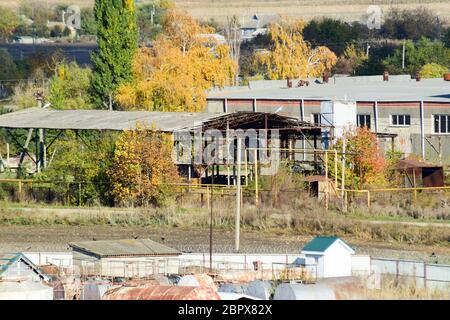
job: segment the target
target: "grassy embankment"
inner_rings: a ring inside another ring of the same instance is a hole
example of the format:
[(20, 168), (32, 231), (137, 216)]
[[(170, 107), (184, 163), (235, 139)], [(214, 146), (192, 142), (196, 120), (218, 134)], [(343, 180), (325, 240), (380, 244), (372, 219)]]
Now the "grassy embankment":
[[(378, 241), (407, 244), (416, 244), (448, 247), (450, 242), (450, 227), (444, 226), (450, 223), (448, 219), (442, 219), (439, 212), (434, 215), (425, 215), (418, 217), (411, 216), (404, 214), (393, 215), (366, 209), (359, 207), (351, 208), (348, 213), (343, 213), (336, 210), (325, 211), (315, 200), (307, 197), (298, 196), (290, 202), (283, 201), (275, 206), (265, 204), (259, 207), (249, 204), (244, 205), (241, 216), (243, 230), (309, 235), (332, 234), (354, 239), (360, 241)], [(0, 202), (0, 225), (9, 225), (50, 226), (55, 225), (82, 226), (97, 225), (159, 227), (204, 228), (209, 227), (210, 211), (207, 207), (199, 208), (198, 201), (184, 200), (182, 204), (173, 204), (163, 208), (64, 208), (60, 206), (46, 206), (35, 204)], [(234, 202), (229, 199), (218, 199), (214, 202), (213, 223), (215, 229), (230, 230), (234, 228)], [(425, 222), (430, 225), (415, 225), (414, 222)], [(373, 221), (386, 221), (390, 223), (377, 224)], [(405, 224), (400, 222), (413, 222), (412, 224)]]

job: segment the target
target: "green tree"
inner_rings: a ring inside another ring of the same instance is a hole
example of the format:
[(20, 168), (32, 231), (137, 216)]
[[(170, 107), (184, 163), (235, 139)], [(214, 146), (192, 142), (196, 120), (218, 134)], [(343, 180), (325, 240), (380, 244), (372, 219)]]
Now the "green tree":
[(97, 105), (109, 100), (109, 96), (113, 96), (116, 89), (119, 85), (130, 82), (133, 78), (133, 63), (137, 48), (138, 36), (134, 3), (132, 0), (95, 0), (94, 13), (97, 25), (98, 51), (92, 55), (92, 60), (94, 67), (94, 72), (92, 78), (92, 95)]
[(442, 23), (434, 12), (425, 7), (420, 7), (413, 9), (403, 9), (393, 8), (387, 15), (381, 31), (381, 34), (387, 37), (399, 39), (405, 39), (418, 40), (423, 37), (426, 37), (432, 39), (438, 39), (440, 36), (440, 31), (442, 27)]
[[(0, 49), (0, 80), (16, 79), (20, 78), (20, 74), (16, 65), (8, 51), (4, 49)], [(11, 94), (13, 90), (13, 86), (14, 82), (5, 82), (0, 84), (0, 98), (4, 97), (3, 95), (7, 94), (7, 96)]]
[(95, 35), (97, 32), (97, 27), (94, 15), (93, 9), (91, 8), (83, 8), (81, 11), (81, 34), (88, 35)]
[(158, 35), (163, 32), (163, 20), (167, 10), (174, 8), (174, 4), (170, 1), (164, 0), (157, 0), (150, 2), (137, 7), (136, 10), (136, 14), (140, 37), (140, 42), (145, 43), (150, 41), (155, 40)]
[(305, 27), (303, 31), (304, 39), (308, 41), (315, 46), (327, 46), (334, 52), (337, 54), (343, 54), (346, 47), (349, 44), (353, 41), (367, 38), (368, 28), (364, 25), (357, 23), (350, 24), (343, 21), (327, 17), (319, 20), (317, 19), (311, 20)]
[(407, 41), (405, 45), (406, 51), (405, 66), (406, 70), (402, 71), (402, 48), (398, 48), (395, 52), (383, 61), (383, 64), (388, 71), (393, 74), (399, 74), (405, 72), (405, 71), (412, 75), (419, 71), (422, 66), (429, 63), (436, 63), (448, 67), (450, 66), (450, 49), (446, 48), (442, 42), (438, 41), (432, 41), (426, 38), (422, 38), (415, 44), (411, 41)]
[(82, 68), (77, 65), (76, 62), (71, 62), (73, 63), (60, 65), (58, 70), (58, 74), (51, 79), (48, 99), (52, 104), (52, 108), (59, 109), (88, 109), (92, 108), (88, 95), (88, 91), (90, 87), (91, 69), (87, 68)]
[(66, 132), (63, 137), (58, 139), (47, 152), (55, 155), (48, 163), (48, 167), (40, 174), (34, 178), (43, 181), (52, 181), (52, 190), (58, 195), (60, 199), (66, 201), (66, 196), (69, 195), (69, 204), (110, 204), (108, 196), (109, 183), (105, 171), (110, 165), (116, 138), (116, 133), (100, 132), (79, 132), (77, 136), (72, 132)]
[(0, 49), (0, 80), (15, 79), (17, 79), (19, 75), (16, 64), (13, 60), (12, 56), (10, 55), (6, 49)]
[(6, 41), (7, 39), (12, 33), (15, 28), (19, 26), (19, 20), (15, 13), (12, 11), (6, 8), (0, 6), (0, 41)]
[(447, 48), (450, 48), (450, 28), (447, 28), (447, 29), (444, 34), (443, 40)]

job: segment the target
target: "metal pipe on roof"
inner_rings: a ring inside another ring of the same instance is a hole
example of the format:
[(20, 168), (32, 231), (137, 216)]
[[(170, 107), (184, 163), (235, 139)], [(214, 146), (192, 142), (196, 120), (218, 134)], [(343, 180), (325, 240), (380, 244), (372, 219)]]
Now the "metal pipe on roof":
[(375, 101), (374, 104), (374, 118), (375, 132), (378, 132), (378, 118), (379, 120), (378, 115), (378, 101)]

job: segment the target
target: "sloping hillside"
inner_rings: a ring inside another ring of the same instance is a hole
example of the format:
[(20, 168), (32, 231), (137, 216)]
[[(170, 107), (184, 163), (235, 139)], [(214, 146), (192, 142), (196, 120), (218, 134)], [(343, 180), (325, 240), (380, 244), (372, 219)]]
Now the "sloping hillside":
[[(302, 17), (308, 19), (319, 16), (329, 16), (349, 21), (357, 20), (364, 21), (366, 12), (369, 5), (377, 4), (384, 10), (388, 10), (391, 5), (403, 8), (409, 8), (423, 5), (433, 10), (443, 19), (450, 21), (450, 1), (446, 0), (333, 0), (174, 0), (177, 6), (188, 11), (195, 17), (199, 19), (206, 19), (213, 18), (218, 21), (222, 21), (228, 16), (236, 15), (241, 18), (244, 23), (247, 21), (255, 14), (262, 16), (289, 15)], [(93, 5), (94, 0), (27, 0), (28, 3), (38, 2), (41, 6), (44, 5), (53, 6), (57, 4), (76, 4), (84, 7)], [(21, 1), (0, 0), (0, 5), (12, 8), (16, 8), (20, 5)], [(140, 3), (152, 2), (149, 0), (139, 0)]]

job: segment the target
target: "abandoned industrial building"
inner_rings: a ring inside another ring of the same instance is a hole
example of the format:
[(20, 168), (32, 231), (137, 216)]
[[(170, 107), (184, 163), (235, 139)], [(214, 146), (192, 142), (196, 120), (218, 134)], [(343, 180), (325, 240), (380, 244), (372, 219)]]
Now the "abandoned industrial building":
[[(297, 140), (307, 141), (313, 149), (321, 148), (323, 138), (322, 131), (329, 126), (316, 124), (285, 116), (272, 113), (256, 112), (217, 113), (159, 112), (131, 111), (83, 110), (56, 110), (40, 108), (30, 108), (21, 111), (0, 115), (0, 127), (5, 129), (11, 139), (21, 146), (20, 150), (21, 154), (16, 167), (9, 166), (10, 169), (17, 169), (23, 165), (25, 157), (32, 159), (32, 172), (38, 172), (47, 166), (47, 151), (53, 143), (63, 136), (66, 131), (73, 131), (78, 135), (78, 131), (122, 131), (136, 128), (140, 125), (144, 125), (149, 128), (153, 127), (156, 131), (173, 135), (176, 144), (178, 135), (187, 134), (189, 139), (196, 131), (202, 133), (211, 130), (222, 133), (225, 141), (228, 133), (234, 130), (255, 130), (257, 143), (254, 148), (268, 146), (260, 144), (261, 131), (266, 138), (275, 140), (275, 136), (271, 138), (271, 132), (276, 131), (278, 136), (276, 139), (281, 147), (286, 146), (287, 149), (293, 149)], [(191, 170), (194, 159), (190, 158), (183, 162), (177, 155), (176, 161), (189, 179), (195, 177), (201, 178), (202, 174)], [(20, 144), (16, 136), (16, 130), (28, 129), (28, 135), (25, 143)], [(32, 139), (37, 144), (38, 156), (31, 154), (28, 150)], [(227, 146), (236, 145), (238, 136), (228, 138)], [(295, 156), (293, 152), (285, 151), (280, 156), (291, 159)], [(319, 157), (316, 153), (309, 155), (312, 162), (317, 162)], [(218, 172), (220, 163), (213, 158), (214, 169)], [(242, 147), (244, 149), (249, 146), (248, 136), (241, 139), (246, 139)], [(253, 153), (248, 153), (247, 163), (253, 157)], [(10, 163), (8, 154), (5, 158), (6, 166)], [(51, 137), (46, 133), (53, 132)], [(230, 173), (228, 173), (228, 184), (230, 177)], [(243, 153), (241, 159), (246, 158)], [(206, 162), (201, 160), (200, 165)], [(237, 156), (233, 156), (234, 162)]]
[[(388, 76), (332, 77), (326, 82), (322, 79), (311, 79), (308, 86), (288, 86), (286, 81), (260, 81), (250, 82), (248, 86), (226, 88), (210, 92), (207, 101), (207, 112), (234, 112), (238, 111), (261, 112), (274, 112), (280, 115), (296, 117), (301, 120), (316, 123), (329, 121), (329, 110), (324, 111), (324, 104), (333, 104), (332, 112), (357, 126), (366, 126), (378, 134), (380, 140), (385, 140), (384, 147), (387, 151), (392, 147), (391, 143), (394, 139), (394, 148), (402, 152), (407, 156), (413, 154), (421, 156), (424, 160), (449, 162), (450, 155), (450, 82), (441, 79), (411, 79), (409, 75)], [(342, 105), (351, 106), (343, 112)]]

